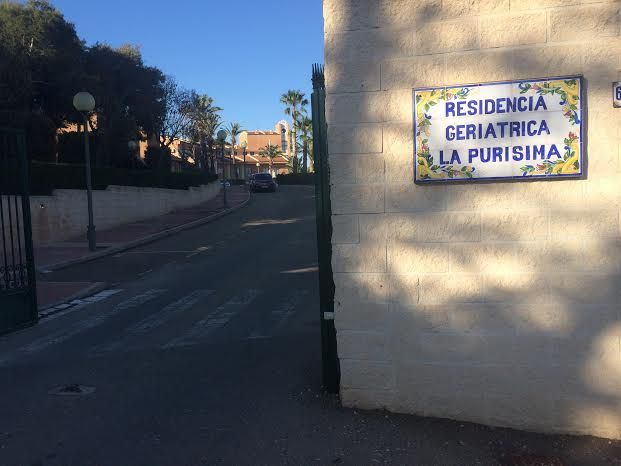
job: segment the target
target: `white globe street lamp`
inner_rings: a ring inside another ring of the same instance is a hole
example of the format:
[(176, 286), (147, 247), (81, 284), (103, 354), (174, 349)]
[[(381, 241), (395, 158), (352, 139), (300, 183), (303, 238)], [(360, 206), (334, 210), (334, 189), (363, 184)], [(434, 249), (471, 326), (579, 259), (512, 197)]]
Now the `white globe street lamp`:
[(87, 189), (88, 217), (87, 238), (90, 251), (96, 251), (96, 232), (93, 217), (92, 186), (91, 173), (90, 149), (89, 145), (88, 128), (89, 124), (88, 119), (88, 113), (93, 111), (95, 107), (95, 99), (89, 92), (78, 92), (73, 99), (73, 104), (76, 110), (82, 113), (83, 117), (84, 130), (85, 152), (86, 181)]
[(73, 100), (73, 104), (76, 109), (77, 110), (83, 113), (93, 111), (95, 107), (95, 99), (90, 93), (86, 92), (79, 92), (74, 96)]
[(245, 181), (246, 177), (246, 161), (247, 145), (248, 147), (247, 141), (242, 141), (241, 146), (243, 154), (243, 178)]

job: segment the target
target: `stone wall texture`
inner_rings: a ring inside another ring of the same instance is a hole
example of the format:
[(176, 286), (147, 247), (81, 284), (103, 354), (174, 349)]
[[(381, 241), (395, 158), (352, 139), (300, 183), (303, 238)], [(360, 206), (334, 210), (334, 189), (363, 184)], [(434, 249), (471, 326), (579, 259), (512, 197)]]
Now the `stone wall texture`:
[[(612, 108), (611, 83), (621, 79), (620, 2), (581, 0), (324, 0), (326, 76), (330, 155), (336, 326), (342, 375), (341, 396), (346, 407), (379, 408), (539, 431), (581, 433), (621, 439), (621, 229), (620, 225), (621, 109)], [(424, 185), (414, 185), (412, 88), (566, 75), (583, 74), (586, 91), (586, 114), (588, 175), (582, 180)]]
[[(220, 182), (215, 182), (207, 185), (180, 190), (118, 186), (111, 186), (104, 190), (93, 190), (94, 222), (97, 230), (102, 230), (126, 223), (147, 219), (179, 209), (197, 205), (214, 198), (220, 192)], [(87, 227), (87, 196), (85, 190), (55, 190), (51, 196), (30, 196), (30, 202), (34, 244), (39, 244), (69, 239), (84, 234)]]

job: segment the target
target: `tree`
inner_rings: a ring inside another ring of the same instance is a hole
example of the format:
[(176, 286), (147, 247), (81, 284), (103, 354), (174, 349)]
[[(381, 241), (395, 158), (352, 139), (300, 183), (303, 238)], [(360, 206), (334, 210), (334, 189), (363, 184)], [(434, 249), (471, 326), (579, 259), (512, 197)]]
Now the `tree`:
[(143, 64), (140, 48), (127, 44), (116, 49), (101, 43), (87, 49), (77, 35), (74, 27), (46, 0), (30, 0), (22, 2), (4, 0), (0, 5), (0, 87), (10, 88), (10, 98), (2, 103), (4, 113), (9, 115), (11, 124), (25, 127), (28, 133), (29, 147), (35, 158), (45, 158), (42, 153), (51, 152), (54, 156), (58, 130), (68, 123), (81, 124), (81, 116), (73, 109), (72, 100), (76, 91), (87, 90), (93, 94), (97, 104), (92, 121), (94, 138), (98, 140), (95, 159), (99, 164), (125, 166), (131, 164), (126, 142), (146, 135), (149, 141), (156, 139), (166, 109), (164, 95), (164, 76), (159, 69)]
[(189, 114), (190, 121), (185, 134), (195, 143), (199, 145), (200, 149), (200, 166), (206, 170), (208, 166), (207, 162), (208, 160), (211, 173), (215, 173), (215, 154), (214, 150), (215, 134), (221, 124), (221, 118), (219, 113), (222, 109), (218, 107), (214, 106), (213, 99), (206, 94), (201, 95), (193, 91), (190, 97), (190, 103)]
[[(216, 172), (215, 167), (216, 151), (214, 147), (216, 139), (216, 134), (218, 129), (221, 125), (221, 116), (215, 111), (208, 115), (206, 119), (206, 133), (207, 135), (206, 139), (206, 143), (208, 148), (207, 154), (210, 165), (210, 170), (213, 175)], [(218, 113), (220, 110), (218, 107)]]
[(235, 145), (237, 141), (237, 137), (242, 131), (241, 126), (238, 122), (233, 122), (225, 129), (229, 137), (232, 151), (233, 168), (236, 178), (240, 178), (239, 177), (235, 169)]
[(172, 153), (170, 147), (166, 146), (150, 146), (146, 149), (144, 157), (146, 165), (151, 169), (159, 171), (163, 173), (170, 173), (172, 164)]
[(41, 154), (36, 147), (51, 147), (51, 152), (55, 151), (56, 128), (61, 128), (73, 112), (72, 97), (82, 76), (82, 60), (84, 45), (77, 35), (74, 26), (65, 20), (61, 13), (44, 0), (31, 0), (24, 2), (4, 1), (0, 6), (0, 87), (9, 90), (0, 97), (2, 101), (0, 124), (19, 125), (27, 129), (31, 158), (47, 158), (50, 154)]
[(289, 145), (290, 156), (294, 162), (294, 166), (297, 166), (296, 160), (297, 156), (297, 150), (296, 123), (298, 116), (299, 109), (308, 104), (308, 100), (305, 98), (305, 94), (298, 90), (290, 90), (281, 96), (280, 102), (285, 106), (285, 115), (291, 115), (292, 120)]
[(85, 86), (95, 97), (97, 121), (95, 131), (98, 142), (97, 159), (101, 165), (125, 166), (128, 160), (127, 141), (146, 136), (149, 146), (160, 146), (158, 139), (159, 127), (165, 113), (164, 94), (163, 85), (166, 79), (160, 69), (144, 66), (139, 47), (125, 45), (115, 49), (105, 44), (97, 44), (86, 51), (85, 66), (86, 77), (83, 82)]
[(192, 93), (178, 86), (174, 78), (170, 76), (166, 76), (162, 89), (163, 91), (163, 97), (164, 111), (159, 122), (159, 133), (160, 143), (162, 147), (168, 147), (172, 144), (174, 140), (179, 139), (182, 135), (186, 133), (188, 128), (191, 123), (192, 97)]
[(300, 133), (301, 145), (303, 156), (303, 172), (308, 173), (308, 158), (310, 158), (312, 163), (314, 162), (312, 153), (313, 149), (312, 119), (304, 115), (300, 115), (296, 123), (296, 128)]
[(276, 145), (269, 144), (260, 150), (259, 155), (263, 157), (267, 157), (269, 160), (269, 167), (270, 173), (273, 173), (273, 161), (275, 157), (282, 156), (283, 154), (279, 147)]

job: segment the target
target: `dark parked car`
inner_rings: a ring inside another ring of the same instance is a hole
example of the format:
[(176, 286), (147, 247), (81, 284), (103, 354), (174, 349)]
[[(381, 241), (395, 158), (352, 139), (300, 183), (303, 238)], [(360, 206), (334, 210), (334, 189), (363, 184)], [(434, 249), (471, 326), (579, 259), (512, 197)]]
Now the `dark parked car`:
[(275, 192), (278, 186), (276, 182), (269, 173), (258, 173), (253, 176), (250, 182), (250, 188), (252, 192), (261, 191), (268, 191)]

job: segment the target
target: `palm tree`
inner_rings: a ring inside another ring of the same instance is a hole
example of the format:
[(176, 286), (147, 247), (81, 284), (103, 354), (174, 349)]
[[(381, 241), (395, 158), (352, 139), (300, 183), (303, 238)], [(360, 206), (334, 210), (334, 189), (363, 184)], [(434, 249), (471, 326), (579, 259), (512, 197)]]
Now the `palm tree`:
[(235, 169), (235, 145), (237, 140), (237, 136), (242, 132), (241, 126), (238, 122), (233, 122), (225, 129), (228, 135), (229, 135), (232, 153), (232, 157), (233, 169), (236, 179), (239, 177)]
[(207, 156), (209, 160), (210, 166), (210, 173), (215, 174), (215, 164), (216, 154), (214, 150), (214, 147), (216, 139), (216, 134), (222, 123), (221, 118), (219, 114), (214, 112), (208, 115), (206, 122), (205, 145), (207, 149)]
[(206, 94), (202, 95), (192, 92), (190, 99), (190, 109), (188, 113), (191, 122), (187, 130), (187, 136), (193, 141), (199, 145), (201, 149), (201, 166), (206, 169), (205, 156), (210, 160), (210, 172), (215, 172), (213, 148), (215, 139), (215, 134), (218, 128), (221, 124), (221, 118), (219, 113), (222, 109), (213, 105), (213, 99)]
[(300, 138), (302, 142), (303, 164), (303, 172), (306, 173), (308, 172), (308, 163), (309, 153), (312, 162), (312, 146), (313, 142), (312, 129), (312, 119), (307, 116), (302, 114), (296, 122), (296, 126), (300, 133)]
[(269, 144), (260, 150), (259, 155), (263, 157), (267, 157), (269, 160), (269, 168), (271, 174), (273, 171), (273, 159), (278, 156), (282, 156), (282, 152), (278, 146), (267, 143)]
[(285, 106), (285, 115), (291, 115), (292, 120), (291, 129), (289, 140), (289, 144), (290, 156), (294, 159), (297, 155), (296, 120), (297, 121), (299, 109), (303, 108), (306, 104), (307, 106), (309, 101), (305, 98), (305, 94), (298, 90), (290, 90), (281, 96), (280, 102)]

